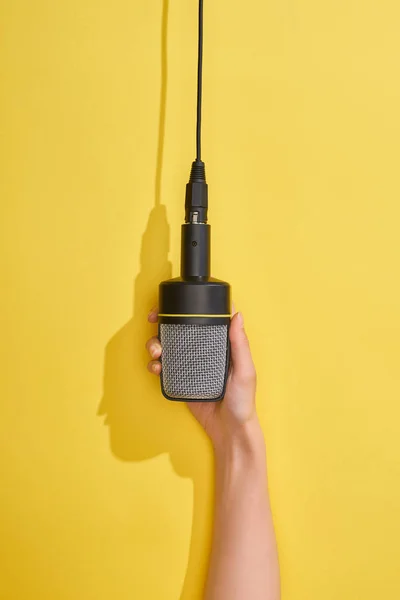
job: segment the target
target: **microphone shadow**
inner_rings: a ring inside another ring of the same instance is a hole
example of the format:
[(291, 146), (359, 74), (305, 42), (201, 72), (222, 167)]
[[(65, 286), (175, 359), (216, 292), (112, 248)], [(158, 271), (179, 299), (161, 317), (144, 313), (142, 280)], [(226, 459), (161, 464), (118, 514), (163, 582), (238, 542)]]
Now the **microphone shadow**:
[[(171, 264), (168, 260), (169, 232), (165, 206), (156, 203), (149, 216), (147, 227), (142, 238), (140, 271), (135, 281), (134, 292), (134, 310), (132, 318), (118, 330), (109, 341), (105, 350), (103, 394), (97, 414), (103, 416), (108, 427), (110, 448), (114, 456), (123, 461), (135, 462), (144, 461), (168, 452), (174, 471), (181, 477), (190, 478), (193, 482), (193, 511), (191, 539), (186, 574), (180, 600), (191, 600), (202, 597), (202, 590), (198, 589), (200, 579), (205, 573), (199, 573), (199, 568), (204, 569), (208, 552), (210, 502), (212, 498), (209, 454), (205, 445), (203, 456), (199, 456), (198, 447), (187, 443), (195, 435), (202, 435), (202, 431), (189, 412), (182, 404), (168, 401), (162, 396), (158, 379), (147, 372), (146, 367), (149, 358), (145, 349), (145, 340), (154, 333), (147, 321), (148, 311), (155, 303), (159, 281), (171, 277)], [(188, 429), (192, 429), (193, 435), (188, 436)], [(186, 434), (180, 436), (179, 431)]]
[[(161, 185), (164, 147), (168, 70), (167, 45), (169, 0), (163, 0), (161, 24), (161, 79), (157, 158), (155, 178), (155, 205), (150, 213), (146, 229), (142, 237), (140, 257), (140, 271), (134, 283), (133, 316), (108, 342), (105, 351), (103, 394), (97, 414), (103, 415), (108, 426), (110, 447), (114, 456), (122, 461), (141, 462), (167, 453), (178, 476), (191, 479), (193, 483), (193, 505), (191, 539), (185, 577), (180, 600), (193, 600), (203, 597), (201, 581), (206, 567), (210, 536), (209, 526), (212, 491), (210, 454), (204, 434), (187, 409), (182, 404), (168, 401), (161, 395), (159, 381), (147, 372), (146, 365), (149, 359), (145, 347), (146, 338), (155, 333), (147, 322), (147, 314), (151, 307), (157, 304), (158, 285), (162, 281), (171, 277), (172, 268), (168, 259), (170, 240), (170, 232), (165, 205), (161, 205)], [(204, 453), (199, 456), (199, 445), (192, 442), (196, 435), (203, 435)], [(147, 571), (151, 572), (155, 569), (152, 563)], [(165, 539), (162, 530), (159, 535)]]

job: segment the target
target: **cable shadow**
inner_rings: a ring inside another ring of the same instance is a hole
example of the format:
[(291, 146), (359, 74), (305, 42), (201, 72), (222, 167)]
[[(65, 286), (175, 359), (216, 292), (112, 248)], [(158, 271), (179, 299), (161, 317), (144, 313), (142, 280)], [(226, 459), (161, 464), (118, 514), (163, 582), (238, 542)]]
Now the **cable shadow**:
[[(192, 445), (187, 443), (189, 431), (198, 436), (202, 435), (200, 428), (182, 404), (169, 402), (162, 397), (158, 381), (145, 370), (148, 357), (144, 347), (146, 339), (154, 333), (147, 322), (147, 315), (150, 308), (157, 303), (158, 283), (172, 276), (172, 267), (169, 260), (170, 232), (165, 205), (161, 204), (161, 187), (164, 149), (167, 84), (167, 37), (169, 0), (163, 0), (161, 47), (161, 59), (162, 71), (157, 159), (155, 178), (155, 203), (149, 215), (148, 222), (142, 237), (140, 257), (140, 271), (135, 280), (132, 318), (118, 330), (108, 342), (105, 350), (103, 394), (98, 410), (98, 415), (103, 416), (108, 427), (110, 448), (114, 456), (122, 461), (141, 462), (168, 452), (175, 472), (181, 477), (190, 478), (193, 482), (193, 510), (191, 539), (186, 573), (180, 600), (202, 599), (202, 591), (199, 587), (200, 569), (204, 569), (209, 548), (209, 516), (212, 490), (211, 490), (209, 453), (205, 452), (204, 460), (200, 460)], [(179, 431), (185, 432), (184, 436), (179, 436)]]

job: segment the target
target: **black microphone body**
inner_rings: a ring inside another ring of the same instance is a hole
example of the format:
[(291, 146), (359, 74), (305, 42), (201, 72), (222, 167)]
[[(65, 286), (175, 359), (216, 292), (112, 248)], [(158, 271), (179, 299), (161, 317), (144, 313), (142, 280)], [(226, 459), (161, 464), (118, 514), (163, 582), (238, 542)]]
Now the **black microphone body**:
[(186, 204), (186, 216), (187, 222), (182, 225), (181, 242), (181, 276), (159, 283), (159, 335), (162, 346), (162, 358), (161, 387), (163, 395), (170, 400), (195, 401), (218, 401), (224, 397), (229, 365), (229, 330), (231, 306), (230, 284), (210, 276), (210, 225), (205, 222), (197, 222), (198, 217), (207, 220), (207, 188), (203, 166), (203, 170), (199, 177), (201, 181), (193, 182), (193, 166), (190, 181), (187, 185)]
[(208, 188), (206, 180), (204, 163), (201, 159), (202, 58), (203, 52), (203, 1), (199, 0), (198, 76), (197, 97), (196, 158), (192, 165), (189, 182), (186, 186), (185, 211), (185, 222), (182, 226), (181, 249), (181, 277), (162, 282), (159, 286), (159, 336), (162, 347), (162, 356), (161, 387), (163, 395), (170, 400), (195, 401), (218, 401), (224, 397), (229, 367), (229, 329), (231, 304), (229, 283), (210, 277), (210, 227), (207, 223), (208, 201)]

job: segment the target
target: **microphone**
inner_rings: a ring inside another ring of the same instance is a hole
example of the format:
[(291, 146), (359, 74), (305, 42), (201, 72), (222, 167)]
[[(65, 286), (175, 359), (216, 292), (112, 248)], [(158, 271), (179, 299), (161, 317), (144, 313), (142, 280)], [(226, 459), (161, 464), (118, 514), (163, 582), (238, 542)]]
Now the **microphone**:
[(205, 165), (201, 158), (201, 117), (202, 81), (203, 13), (203, 0), (199, 0), (198, 75), (196, 145), (197, 153), (196, 159), (192, 164), (189, 181), (186, 187), (185, 210), (185, 221), (181, 230), (181, 276), (159, 283), (159, 336), (162, 347), (161, 391), (168, 400), (195, 401), (219, 401), (224, 397), (228, 373), (230, 352), (229, 343), (229, 332), (231, 299), (230, 284), (210, 276), (210, 226), (207, 222), (208, 202), (208, 189), (205, 172)]

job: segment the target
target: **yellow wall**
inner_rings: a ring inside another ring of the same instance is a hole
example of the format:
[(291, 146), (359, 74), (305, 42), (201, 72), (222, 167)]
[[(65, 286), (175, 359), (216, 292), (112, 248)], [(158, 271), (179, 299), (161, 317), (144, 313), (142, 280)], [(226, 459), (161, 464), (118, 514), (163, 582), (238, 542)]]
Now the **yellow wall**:
[[(144, 318), (156, 297), (158, 281), (179, 270), (179, 236), (185, 184), (193, 155), (197, 1), (72, 0), (1, 0), (1, 283), (1, 437), (0, 598), (7, 600), (176, 600), (199, 599), (210, 541), (213, 459), (206, 439), (183, 405), (166, 403), (144, 368), (143, 343), (152, 330)], [(278, 0), (250, 2), (206, 2), (205, 49), (204, 149), (210, 188), (214, 275), (231, 281), (237, 306), (244, 312), (259, 372), (259, 410), (268, 443), (271, 492), (280, 550), (284, 600), (397, 600), (400, 596), (399, 554), (400, 524), (400, 285), (399, 281), (400, 157), (400, 8), (397, 0)]]

